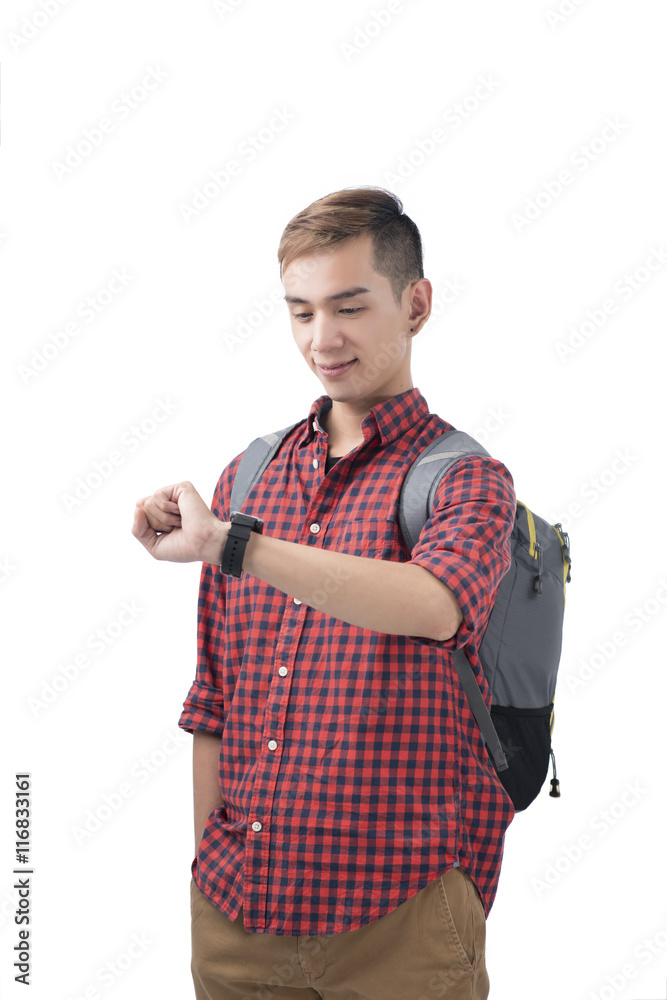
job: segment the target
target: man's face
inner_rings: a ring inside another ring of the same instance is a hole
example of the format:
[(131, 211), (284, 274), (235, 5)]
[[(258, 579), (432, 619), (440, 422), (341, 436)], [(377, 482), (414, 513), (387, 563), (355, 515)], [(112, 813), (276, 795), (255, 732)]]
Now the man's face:
[[(282, 273), (293, 336), (308, 365), (320, 378), (325, 392), (335, 400), (373, 404), (412, 387), (410, 372), (411, 327), (417, 324), (410, 320), (412, 293), (416, 283), (410, 284), (404, 289), (400, 306), (396, 302), (388, 279), (374, 271), (371, 264), (372, 249), (371, 234), (365, 233), (358, 237), (344, 241), (333, 249), (295, 258)], [(340, 374), (328, 373), (320, 366), (336, 365), (344, 362), (351, 362)], [(427, 279), (420, 279), (420, 287), (430, 303), (430, 297), (422, 287), (430, 284)]]

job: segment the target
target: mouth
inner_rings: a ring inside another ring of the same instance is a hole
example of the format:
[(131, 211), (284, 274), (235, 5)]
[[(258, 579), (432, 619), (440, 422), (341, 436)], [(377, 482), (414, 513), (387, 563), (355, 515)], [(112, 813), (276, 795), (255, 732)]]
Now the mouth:
[(317, 365), (318, 370), (324, 375), (328, 377), (333, 377), (341, 375), (348, 371), (358, 359), (355, 358), (348, 362), (330, 366), (325, 366), (318, 364)]

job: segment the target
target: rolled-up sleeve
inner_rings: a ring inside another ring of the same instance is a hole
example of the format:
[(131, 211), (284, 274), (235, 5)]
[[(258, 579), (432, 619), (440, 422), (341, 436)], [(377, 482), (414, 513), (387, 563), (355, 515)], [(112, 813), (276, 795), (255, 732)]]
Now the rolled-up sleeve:
[(185, 700), (178, 726), (190, 733), (196, 730), (219, 734), (223, 733), (225, 708), (220, 672), (224, 639), (224, 629), (225, 581), (219, 568), (203, 563), (200, 580), (197, 622), (197, 662), (196, 675)]
[[(196, 674), (184, 703), (178, 726), (188, 732), (201, 731), (222, 735), (225, 719), (223, 668), (225, 653), (225, 633), (226, 577), (221, 571), (219, 566), (203, 563), (200, 577), (197, 618), (197, 655)], [(242, 454), (240, 452), (229, 464), (220, 476), (214, 493), (211, 509), (219, 520), (227, 521), (230, 494), (234, 475)]]
[(496, 459), (480, 456), (471, 456), (460, 460), (441, 480), (436, 491), (430, 517), (426, 522), (413, 549), (410, 561), (424, 567), (451, 589), (463, 616), (457, 632), (446, 641), (420, 636), (408, 636), (415, 641), (453, 651), (467, 645), (475, 635), (475, 646), (480, 642), (501, 580), (511, 566), (511, 535), (516, 513), (516, 499), (512, 476), (508, 469)]

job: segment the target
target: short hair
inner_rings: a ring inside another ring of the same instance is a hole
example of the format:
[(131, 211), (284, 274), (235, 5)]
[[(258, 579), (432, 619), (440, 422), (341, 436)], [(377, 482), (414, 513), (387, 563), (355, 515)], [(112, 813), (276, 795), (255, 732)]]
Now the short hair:
[(286, 267), (297, 257), (331, 248), (345, 240), (354, 238), (369, 231), (372, 238), (372, 265), (375, 271), (389, 280), (396, 302), (400, 304), (403, 291), (410, 282), (424, 277), (422, 243), (418, 227), (403, 211), (403, 204), (396, 195), (381, 187), (364, 186), (344, 189), (331, 193), (315, 201), (292, 218), (283, 231), (278, 250), (281, 280)]

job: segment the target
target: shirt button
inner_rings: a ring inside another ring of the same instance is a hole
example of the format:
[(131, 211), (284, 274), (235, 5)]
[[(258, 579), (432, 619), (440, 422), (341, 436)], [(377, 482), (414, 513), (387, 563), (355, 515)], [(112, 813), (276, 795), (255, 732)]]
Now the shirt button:
[(300, 599), (294, 598), (293, 601), (296, 605), (300, 605), (302, 602)]
[(268, 748), (273, 751), (277, 749), (278, 745), (276, 741), (271, 739), (268, 743)]
[(261, 831), (262, 827), (262, 823), (258, 821), (256, 821), (252, 823), (252, 831), (257, 832)]
[(317, 458), (315, 458), (312, 464), (314, 469), (317, 469), (319, 465), (319, 462)]
[(283, 677), (287, 675), (288, 671), (287, 667), (283, 666), (281, 666), (278, 671), (279, 675)]
[(319, 524), (315, 522), (315, 523), (311, 524), (309, 529), (311, 533), (315, 534), (319, 533), (320, 529), (320, 525)]

